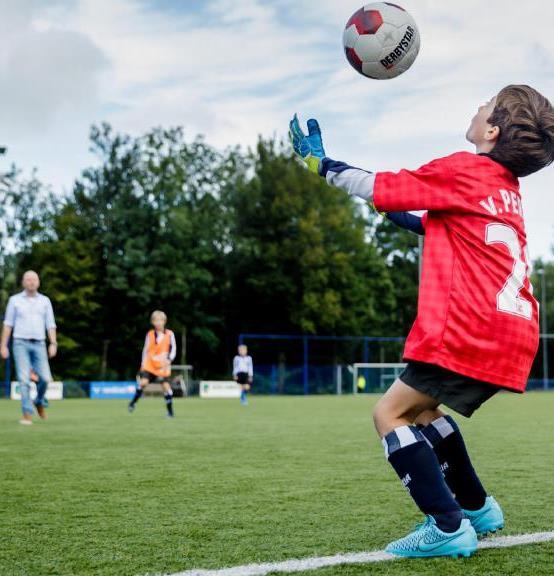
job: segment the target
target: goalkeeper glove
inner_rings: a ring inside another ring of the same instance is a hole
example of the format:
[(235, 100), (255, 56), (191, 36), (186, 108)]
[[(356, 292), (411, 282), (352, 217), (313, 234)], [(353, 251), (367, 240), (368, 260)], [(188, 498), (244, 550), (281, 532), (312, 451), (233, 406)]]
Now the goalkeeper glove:
[(307, 166), (310, 171), (318, 174), (320, 162), (326, 155), (323, 146), (320, 127), (316, 119), (311, 119), (307, 121), (308, 131), (308, 135), (305, 135), (300, 126), (297, 115), (295, 114), (289, 125), (289, 136), (296, 154)]

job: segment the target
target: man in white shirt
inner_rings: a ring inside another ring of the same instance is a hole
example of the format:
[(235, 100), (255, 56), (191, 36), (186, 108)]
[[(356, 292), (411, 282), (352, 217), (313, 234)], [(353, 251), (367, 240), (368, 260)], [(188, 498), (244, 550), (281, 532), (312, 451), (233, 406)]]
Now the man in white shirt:
[[(49, 298), (38, 292), (40, 282), (38, 274), (33, 271), (26, 271), (22, 280), (23, 291), (10, 297), (5, 314), (0, 345), (0, 356), (6, 360), (10, 354), (8, 345), (11, 337), (13, 341), (12, 346), (14, 360), (21, 393), (23, 415), (20, 424), (32, 425), (33, 405), (30, 394), (31, 370), (38, 376), (37, 395), (34, 404), (40, 417), (46, 418), (45, 409), (47, 403), (45, 396), (48, 384), (52, 379), (48, 358), (53, 358), (57, 352), (57, 333), (52, 305)], [(47, 349), (45, 340), (47, 332), (50, 344)]]
[(253, 364), (252, 357), (247, 354), (247, 345), (238, 345), (238, 354), (234, 357), (233, 364), (233, 376), (235, 380), (241, 387), (241, 393), (240, 400), (242, 405), (247, 405), (247, 394), (251, 387), (253, 379)]

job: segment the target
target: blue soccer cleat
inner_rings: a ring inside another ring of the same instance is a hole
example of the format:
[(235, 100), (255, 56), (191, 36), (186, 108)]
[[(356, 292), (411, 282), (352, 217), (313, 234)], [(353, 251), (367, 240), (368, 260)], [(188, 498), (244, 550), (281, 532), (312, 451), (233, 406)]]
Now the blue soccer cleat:
[(480, 509), (475, 511), (463, 510), (465, 517), (470, 520), (471, 524), (478, 535), (483, 535), (500, 530), (504, 527), (504, 517), (502, 509), (497, 502), (492, 496), (487, 496), (484, 506)]
[(428, 514), (424, 523), (417, 525), (415, 530), (407, 536), (391, 543), (386, 547), (385, 551), (391, 554), (404, 557), (421, 558), (442, 556), (459, 557), (470, 557), (477, 549), (477, 535), (469, 520), (463, 519), (458, 530), (450, 533), (444, 532), (437, 527), (435, 519)]

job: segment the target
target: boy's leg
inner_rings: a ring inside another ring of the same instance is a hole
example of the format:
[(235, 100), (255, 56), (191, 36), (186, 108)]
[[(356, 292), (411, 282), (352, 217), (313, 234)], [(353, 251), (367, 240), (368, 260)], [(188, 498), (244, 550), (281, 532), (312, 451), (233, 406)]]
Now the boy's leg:
[(46, 344), (45, 342), (33, 343), (33, 347), (31, 360), (32, 368), (38, 377), (37, 388), (37, 396), (35, 400), (35, 405), (40, 416), (44, 419), (45, 415), (44, 408), (48, 406), (48, 403), (45, 397), (48, 385), (52, 381), (52, 377), (49, 365)]
[(248, 399), (247, 397), (250, 386), (248, 383), (241, 385), (241, 403), (245, 405), (249, 404), (248, 403)]
[(27, 343), (16, 339), (14, 339), (12, 348), (16, 371), (17, 379), (19, 383), (21, 395), (21, 405), (24, 420), (30, 421), (34, 412), (30, 394), (30, 378), (31, 362)]
[(243, 406), (247, 404), (247, 391), (246, 386), (247, 388), (248, 377), (247, 373), (239, 372), (237, 375), (237, 382), (240, 386), (241, 390), (240, 395), (240, 402)]
[(161, 383), (164, 393), (164, 398), (167, 410), (168, 417), (174, 417), (172, 398), (173, 400), (173, 392), (169, 382), (165, 381)]
[(131, 413), (134, 409), (136, 404), (142, 395), (144, 388), (149, 384), (149, 379), (145, 377), (141, 377), (139, 380), (138, 385), (136, 389), (135, 394), (133, 398), (129, 404), (128, 408)]
[(473, 511), (481, 509), (485, 504), (487, 494), (471, 463), (464, 440), (456, 423), (452, 417), (438, 410), (422, 413), (415, 422), (421, 426), (421, 431), (432, 447), (438, 459), (446, 481), (458, 502), (463, 509)]
[(460, 506), (456, 501), (446, 483), (436, 456), (419, 429), (413, 424), (421, 412), (437, 409), (437, 400), (416, 390), (397, 380), (376, 405), (374, 415), (375, 425), (384, 445), (386, 456), (417, 505), (424, 514), (433, 516), (440, 531), (453, 532), (459, 529), (463, 516)]

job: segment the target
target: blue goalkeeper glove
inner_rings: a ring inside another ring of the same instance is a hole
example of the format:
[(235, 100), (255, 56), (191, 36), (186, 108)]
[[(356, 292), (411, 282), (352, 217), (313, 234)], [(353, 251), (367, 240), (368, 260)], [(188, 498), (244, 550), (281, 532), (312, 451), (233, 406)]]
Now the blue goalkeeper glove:
[(297, 115), (295, 114), (289, 125), (289, 136), (296, 154), (307, 166), (310, 171), (318, 174), (320, 162), (326, 155), (323, 146), (320, 127), (316, 119), (311, 119), (307, 121), (308, 131), (308, 135), (305, 135), (300, 126)]

